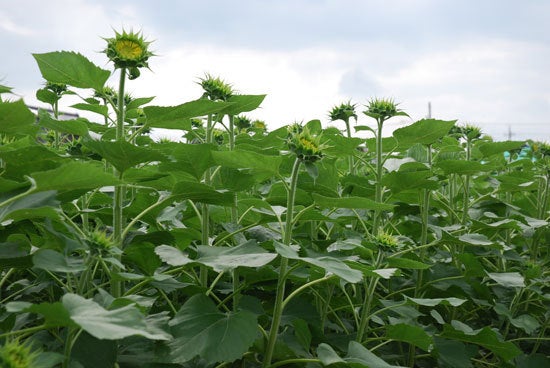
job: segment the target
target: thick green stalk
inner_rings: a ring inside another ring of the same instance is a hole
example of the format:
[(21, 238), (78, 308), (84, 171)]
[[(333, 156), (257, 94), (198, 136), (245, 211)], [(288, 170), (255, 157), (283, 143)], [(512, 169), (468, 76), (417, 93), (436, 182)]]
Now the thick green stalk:
[[(464, 183), (463, 211), (462, 218), (462, 224), (465, 224), (468, 219), (469, 204), (470, 190), (470, 175), (466, 173)], [(467, 139), (466, 146), (466, 161), (470, 161), (471, 159), (471, 141)]]
[[(382, 129), (384, 120), (380, 117), (377, 121), (378, 127), (376, 137), (376, 172), (375, 195), (375, 202), (381, 203), (383, 199), (382, 185), (381, 182), (383, 174), (383, 164), (382, 155), (383, 151), (382, 134)], [(379, 232), (381, 212), (380, 210), (375, 210), (374, 215), (372, 232), (374, 236), (377, 236)]]
[[(380, 278), (374, 276), (369, 279), (368, 284), (365, 279), (365, 291), (364, 300), (361, 309), (360, 323), (358, 327), (356, 339), (357, 342), (362, 343), (363, 338), (365, 334), (370, 317), (370, 313), (373, 301), (375, 296), (375, 292), (379, 279)], [(379, 267), (382, 261), (382, 252), (383, 251), (379, 250), (374, 266), (375, 270)]]
[[(286, 279), (287, 275), (288, 259), (282, 256), (280, 267), (274, 308), (272, 322), (267, 343), (263, 364), (264, 368), (270, 367), (272, 359), (283, 309), (283, 305)], [(301, 160), (296, 158), (292, 171), (290, 185), (288, 191), (286, 217), (285, 226), (283, 236), (283, 243), (286, 247), (290, 245), (292, 237), (292, 229), (294, 205), (295, 196)]]
[[(349, 170), (349, 174), (351, 175), (355, 175), (354, 158), (352, 154), (348, 159)], [(350, 125), (349, 118), (345, 120), (344, 121), (346, 125), (347, 136), (348, 138), (352, 138), (351, 130)]]
[[(54, 146), (56, 150), (59, 149), (60, 143), (59, 131), (55, 131), (54, 134)], [(57, 120), (59, 115), (58, 104), (58, 100), (56, 100), (53, 105), (52, 107), (53, 107), (54, 118)]]
[[(210, 232), (210, 228), (209, 209), (208, 204), (204, 203), (203, 202), (202, 206), (201, 217), (201, 241), (203, 245), (209, 245)], [(205, 135), (207, 145), (213, 143), (213, 127), (212, 121), (213, 117), (210, 113), (207, 118), (207, 123)], [(202, 287), (207, 287), (208, 279), (208, 269), (204, 266), (200, 266), (200, 279)], [(210, 168), (205, 171), (204, 177), (204, 182), (207, 186), (211, 184), (211, 172)]]
[[(123, 185), (117, 185), (115, 188), (113, 202), (113, 238), (116, 245), (121, 249), (123, 241), (122, 236), (124, 229), (123, 200), (124, 202), (125, 186)], [(121, 141), (125, 140), (124, 131), (125, 109), (124, 102), (124, 95), (126, 72), (126, 68), (121, 68), (120, 73), (120, 79), (117, 104), (118, 103), (117, 112), (116, 140)], [(115, 298), (122, 296), (122, 282), (112, 280), (111, 282), (112, 294)], [(114, 175), (121, 179), (123, 174), (114, 169)]]

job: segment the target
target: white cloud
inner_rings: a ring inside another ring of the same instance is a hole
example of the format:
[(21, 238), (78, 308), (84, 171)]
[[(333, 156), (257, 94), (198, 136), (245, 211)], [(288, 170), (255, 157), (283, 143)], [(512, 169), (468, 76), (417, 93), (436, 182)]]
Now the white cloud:
[(15, 34), (21, 36), (31, 36), (35, 34), (33, 30), (27, 27), (19, 25), (12, 21), (9, 16), (3, 13), (0, 13), (0, 28), (7, 32)]

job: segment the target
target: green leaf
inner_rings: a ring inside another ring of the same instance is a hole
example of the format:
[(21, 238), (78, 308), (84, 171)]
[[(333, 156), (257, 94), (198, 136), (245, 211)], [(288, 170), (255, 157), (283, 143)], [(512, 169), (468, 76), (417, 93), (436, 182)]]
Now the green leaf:
[(72, 52), (60, 51), (62, 52), (53, 52), (41, 54), (32, 54), (37, 62), (43, 78), (50, 82), (54, 83), (65, 84), (80, 88), (92, 88), (100, 92), (111, 73), (98, 67), (81, 54)]
[(200, 117), (216, 113), (229, 106), (231, 103), (210, 101), (206, 99), (199, 99), (176, 106), (169, 106), (165, 107), (155, 106), (150, 106), (144, 107), (144, 112), (147, 118), (146, 125), (150, 127), (169, 129), (191, 130), (192, 129), (190, 118)]
[(38, 128), (35, 124), (36, 117), (28, 108), (22, 99), (14, 102), (0, 102), (0, 134), (4, 134), (10, 136), (19, 136), (28, 135), (32, 136), (36, 135)]
[(92, 104), (82, 103), (78, 103), (70, 106), (71, 107), (80, 110), (93, 112), (103, 116), (106, 117), (108, 116), (108, 108), (106, 105)]
[(221, 272), (231, 270), (240, 267), (247, 267), (252, 268), (261, 267), (269, 263), (277, 257), (277, 254), (270, 253), (258, 246), (254, 240), (251, 240), (234, 247), (222, 247), (198, 246), (198, 258), (193, 260), (187, 257), (187, 255), (176, 248), (164, 245), (159, 246), (155, 248), (156, 254), (165, 262), (173, 266), (181, 266), (190, 263), (197, 263), (205, 265), (212, 268), (217, 272)]
[(454, 306), (452, 307), (457, 307), (461, 305), (466, 302), (466, 300), (453, 297), (443, 298), (424, 298), (426, 299), (418, 298), (413, 298), (407, 297), (407, 299), (418, 305), (427, 306), (432, 307), (440, 304), (449, 305)]
[(168, 264), (172, 266), (176, 266), (176, 267), (185, 265), (194, 262), (194, 260), (190, 259), (187, 255), (180, 250), (172, 246), (164, 245), (160, 245), (155, 248), (155, 253), (159, 256), (161, 260)]
[(30, 219), (38, 217), (46, 217), (57, 218), (58, 216), (56, 209), (60, 202), (55, 199), (57, 192), (55, 191), (47, 191), (45, 192), (32, 193), (17, 200), (3, 207), (0, 207), (0, 223), (10, 220), (17, 221), (25, 219)]
[(389, 257), (387, 258), (388, 264), (388, 266), (393, 267), (395, 267), (403, 269), (427, 269), (431, 267), (431, 265), (422, 262), (407, 258), (395, 257)]
[(50, 90), (45, 88), (37, 90), (36, 95), (37, 99), (42, 102), (46, 103), (50, 105), (54, 105), (60, 98), (57, 94)]
[(115, 142), (89, 140), (84, 140), (84, 145), (104, 158), (108, 162), (114, 166), (119, 172), (123, 172), (128, 169), (139, 164), (155, 161), (163, 160), (164, 156), (160, 153), (148, 148), (136, 146), (126, 141), (113, 141)]
[(325, 208), (343, 208), (364, 209), (384, 211), (387, 210), (392, 210), (395, 206), (387, 204), (375, 202), (367, 198), (357, 197), (347, 197), (337, 198), (327, 197), (314, 193), (312, 195), (315, 202), (318, 205)]
[(50, 114), (44, 114), (40, 116), (39, 125), (45, 128), (53, 130), (58, 132), (63, 133), (69, 134), (77, 136), (89, 136), (88, 125), (86, 124), (87, 120), (83, 118), (79, 118), (71, 120), (57, 120), (51, 117)]
[(129, 110), (139, 108), (139, 107), (152, 101), (155, 97), (140, 97), (142, 98), (138, 98), (132, 99), (130, 103), (128, 105), (127, 103), (126, 109)]
[(248, 169), (254, 172), (268, 172), (274, 174), (278, 173), (282, 160), (282, 156), (272, 156), (264, 155), (251, 151), (235, 150), (233, 151), (212, 151), (212, 155), (216, 164), (235, 169)]
[(5, 93), (12, 93), (12, 90), (13, 88), (5, 86), (6, 85), (0, 85), (0, 94)]
[(254, 110), (260, 106), (266, 96), (267, 95), (233, 95), (226, 101), (231, 104), (229, 105), (220, 112), (227, 115), (237, 115), (241, 113), (248, 112)]
[(334, 350), (331, 346), (325, 343), (320, 343), (317, 349), (317, 355), (323, 366), (328, 366), (334, 364), (341, 363), (346, 364), (345, 360), (340, 357)]
[(483, 155), (484, 157), (488, 157), (497, 154), (501, 154), (507, 151), (518, 150), (522, 147), (525, 142), (523, 141), (503, 141), (501, 142), (490, 142), (484, 143), (479, 145), (479, 150)]
[(270, 253), (256, 244), (256, 241), (251, 240), (234, 247), (223, 247), (201, 246), (197, 247), (199, 255), (196, 262), (212, 267), (217, 272), (228, 271), (240, 267), (261, 267), (273, 261), (277, 256), (277, 254)]
[[(216, 146), (209, 144), (188, 144), (178, 143), (169, 146), (169, 149), (162, 151), (170, 157), (171, 162), (163, 162), (160, 166), (160, 171), (164, 172), (169, 171), (181, 170), (194, 176), (199, 181), (208, 168), (216, 165), (211, 152), (216, 150)], [(158, 148), (162, 150), (162, 145)]]
[(126, 337), (139, 335), (152, 340), (169, 340), (171, 336), (165, 332), (157, 329), (152, 329), (146, 322), (145, 318), (134, 304), (128, 305), (124, 307), (110, 311), (105, 309), (92, 300), (86, 299), (75, 294), (65, 294), (62, 299), (62, 304), (69, 313), (71, 320), (91, 335), (99, 339), (114, 340), (122, 339)]
[(221, 313), (210, 299), (204, 295), (196, 294), (187, 301), (170, 322), (171, 331), (175, 339), (167, 344), (171, 347), (170, 356), (173, 363), (183, 363), (190, 360), (198, 355), (208, 364), (219, 362), (231, 362), (241, 357), (249, 348), (258, 336), (258, 331), (256, 315), (244, 310), (234, 313)]
[(473, 346), (465, 345), (463, 342), (444, 339), (438, 337), (434, 337), (434, 341), (439, 361), (444, 364), (440, 365), (449, 368), (472, 368), (471, 358), (475, 356), (478, 350)]
[(483, 164), (477, 161), (451, 160), (443, 160), (436, 163), (437, 167), (443, 170), (446, 175), (452, 174), (469, 175), (473, 175), (480, 172), (486, 172), (494, 170), (496, 168), (492, 165), (488, 164)]
[(392, 192), (397, 193), (404, 190), (417, 189), (437, 189), (440, 185), (438, 181), (429, 179), (434, 175), (428, 169), (423, 171), (406, 172), (396, 171), (391, 172), (384, 175), (381, 182), (383, 186), (385, 186), (392, 190)]
[(448, 134), (449, 130), (453, 127), (457, 120), (451, 121), (447, 121), (432, 119), (422, 119), (408, 126), (397, 129), (393, 133), (393, 137), (395, 137), (399, 143), (399, 147), (406, 147), (417, 143), (425, 145), (430, 145), (436, 142)]
[(51, 272), (76, 273), (84, 271), (86, 268), (82, 258), (64, 256), (64, 255), (51, 249), (40, 249), (33, 254), (33, 262), (35, 267), (46, 270)]
[(350, 268), (347, 264), (333, 256), (327, 255), (328, 256), (306, 257), (301, 257), (293, 246), (287, 246), (274, 240), (275, 251), (282, 256), (290, 259), (299, 260), (305, 262), (323, 269), (328, 273), (331, 273), (350, 283), (356, 283), (362, 280), (363, 276), (361, 271)]
[(492, 351), (493, 353), (507, 361), (508, 361), (521, 354), (521, 350), (518, 349), (517, 346), (510, 342), (503, 342), (491, 328), (487, 327), (480, 330), (468, 333), (455, 329), (449, 325), (445, 325), (440, 337), (476, 344), (484, 347)]
[(386, 333), (388, 338), (398, 341), (402, 341), (418, 347), (425, 351), (430, 351), (433, 345), (433, 338), (420, 327), (401, 323), (399, 324), (391, 325), (387, 326)]
[(120, 181), (111, 174), (106, 172), (104, 166), (99, 163), (74, 161), (63, 165), (53, 170), (43, 171), (31, 174), (31, 176), (36, 182), (37, 190), (44, 191), (58, 189), (61, 191), (67, 191), (79, 189), (93, 189), (107, 186), (120, 184)]
[(60, 302), (50, 303), (32, 304), (27, 302), (11, 302), (6, 304), (6, 310), (11, 313), (20, 313), (22, 312), (38, 314), (43, 316), (45, 326), (49, 328), (56, 327), (63, 327), (67, 326), (72, 327), (76, 327), (76, 324), (70, 319), (70, 315), (68, 312)]
[(523, 276), (518, 272), (498, 273), (494, 273), (486, 272), (489, 277), (500, 285), (506, 287), (525, 287), (525, 280)]
[(348, 366), (355, 368), (362, 368), (366, 367), (373, 368), (399, 368), (398, 366), (394, 366), (389, 364), (374, 354), (369, 350), (360, 344), (354, 341), (350, 341), (348, 348), (348, 353), (344, 360), (350, 365)]
[(98, 339), (89, 334), (84, 332), (79, 335), (71, 350), (71, 359), (78, 361), (85, 368), (111, 368), (115, 366), (117, 360), (118, 350), (118, 343), (115, 341)]
[(234, 197), (233, 193), (225, 191), (226, 192), (217, 191), (207, 185), (199, 183), (183, 181), (175, 184), (172, 190), (172, 195), (177, 197), (179, 199), (188, 199), (197, 202), (230, 206), (234, 205)]

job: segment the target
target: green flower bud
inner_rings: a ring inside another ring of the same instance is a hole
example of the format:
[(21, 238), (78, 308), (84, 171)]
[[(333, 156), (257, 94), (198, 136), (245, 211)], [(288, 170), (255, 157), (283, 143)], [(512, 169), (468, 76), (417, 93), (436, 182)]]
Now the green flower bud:
[(384, 121), (392, 117), (397, 116), (408, 116), (407, 114), (397, 108), (398, 104), (397, 104), (391, 99), (379, 99), (375, 98), (375, 99), (370, 100), (366, 111), (363, 113), (378, 120)]
[(205, 77), (200, 79), (200, 82), (196, 82), (203, 88), (204, 92), (201, 98), (207, 98), (214, 101), (227, 101), (234, 93), (231, 85), (227, 83), (218, 77), (214, 77), (209, 74), (205, 74)]
[(323, 157), (322, 149), (326, 148), (326, 146), (320, 143), (321, 137), (320, 135), (314, 136), (310, 133), (309, 129), (298, 124), (293, 124), (288, 127), (287, 143), (290, 150), (296, 154), (298, 158), (304, 162), (308, 162), (312, 163), (319, 160)]
[(35, 367), (35, 361), (38, 355), (38, 353), (31, 351), (30, 347), (25, 344), (20, 343), (18, 340), (14, 340), (3, 345), (0, 349), (0, 367), (5, 368), (31, 368)]
[(357, 104), (351, 104), (351, 100), (346, 103), (343, 103), (338, 106), (334, 106), (329, 113), (329, 118), (333, 121), (340, 120), (348, 122), (351, 117), (357, 119), (357, 115), (355, 109)]
[(107, 47), (104, 51), (109, 59), (115, 64), (115, 68), (129, 68), (130, 75), (130, 79), (134, 79), (139, 76), (139, 72), (138, 68), (144, 67), (148, 67), (148, 58), (155, 55), (147, 49), (150, 44), (151, 43), (144, 40), (143, 36), (139, 33), (127, 32), (123, 30), (122, 34), (115, 31), (115, 38), (104, 38), (107, 42)]

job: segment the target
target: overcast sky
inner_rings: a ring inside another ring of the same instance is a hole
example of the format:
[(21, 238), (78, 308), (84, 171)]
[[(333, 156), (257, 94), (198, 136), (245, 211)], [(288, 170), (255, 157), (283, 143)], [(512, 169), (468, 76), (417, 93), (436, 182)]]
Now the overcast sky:
[[(432, 117), (478, 125), (497, 140), (506, 139), (509, 125), (515, 139), (550, 140), (550, 0), (544, 0), (289, 0), (243, 0), (233, 1), (211, 0), (154, 1), (136, 0), (0, 0), (0, 49), (4, 51), (0, 68), (0, 83), (11, 87), (30, 104), (35, 104), (34, 92), (44, 83), (31, 53), (67, 50), (80, 52), (103, 68), (112, 68), (102, 51), (105, 47), (104, 37), (112, 37), (113, 29), (142, 30), (157, 56), (150, 59), (151, 71), (144, 70), (140, 79), (128, 83), (128, 89), (135, 96), (155, 96), (154, 105), (175, 105), (200, 97), (201, 89), (195, 82), (207, 72), (229, 81), (241, 94), (268, 94), (261, 108), (249, 116), (265, 120), (271, 129), (297, 121), (320, 119), (327, 124), (327, 112), (332, 106), (351, 99), (362, 111), (369, 98), (375, 97), (393, 97), (414, 121), (426, 116), (428, 101), (432, 104)], [(396, 118), (387, 125), (389, 130), (408, 122)], [(360, 124), (371, 124), (365, 115), (360, 117)]]

